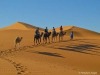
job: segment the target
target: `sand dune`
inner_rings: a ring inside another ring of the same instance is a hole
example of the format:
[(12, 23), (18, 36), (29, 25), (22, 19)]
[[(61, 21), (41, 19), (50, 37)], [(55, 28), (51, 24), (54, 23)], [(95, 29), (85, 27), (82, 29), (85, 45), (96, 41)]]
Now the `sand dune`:
[[(33, 45), (33, 40), (34, 32), (36, 28), (35, 26), (32, 26), (28, 24), (20, 22), (18, 22), (14, 24), (4, 28), (0, 29), (0, 68), (0, 74), (3, 75), (83, 75), (82, 72), (87, 73), (85, 72), (91, 73), (88, 75), (100, 75), (100, 42), (99, 44), (100, 38), (100, 33), (99, 33), (82, 28), (73, 26), (64, 26), (64, 31), (68, 32), (67, 33), (64, 37), (64, 41), (60, 42), (44, 44), (43, 43), (39, 45)], [(15, 49), (14, 46), (14, 41), (17, 36), (22, 36), (23, 38), (19, 49)], [(74, 40), (70, 40), (70, 38), (69, 36), (71, 31), (74, 31), (74, 36), (75, 34)], [(56, 28), (57, 32), (59, 32), (59, 28)], [(40, 31), (43, 32), (43, 28), (42, 27)], [(93, 74), (94, 73), (96, 74)]]
[[(7, 49), (15, 47), (14, 46), (14, 42), (16, 38), (16, 37), (20, 36), (23, 37), (23, 42), (22, 40), (23, 44), (23, 47), (25, 45), (29, 45), (33, 43), (33, 41), (34, 33), (37, 27), (36, 26), (32, 26), (28, 24), (20, 22), (18, 22), (14, 24), (7, 27), (1, 29), (0, 32), (0, 49)], [(42, 28), (40, 28), (40, 32), (41, 32), (45, 29)]]
[(85, 39), (89, 38), (87, 39), (99, 39), (100, 35), (100, 33), (96, 32), (86, 29), (78, 27), (73, 26), (71, 29), (67, 30), (65, 30), (69, 35), (71, 30), (72, 32), (73, 30), (75, 37), (79, 37), (83, 39), (87, 38)]
[[(12, 30), (10, 29), (15, 30), (17, 30), (15, 29), (20, 30), (33, 30), (37, 28), (38, 27), (25, 23), (21, 22), (17, 22), (7, 27), (0, 29), (3, 30), (10, 30), (8, 29)], [(42, 30), (43, 30), (43, 28), (39, 28)]]

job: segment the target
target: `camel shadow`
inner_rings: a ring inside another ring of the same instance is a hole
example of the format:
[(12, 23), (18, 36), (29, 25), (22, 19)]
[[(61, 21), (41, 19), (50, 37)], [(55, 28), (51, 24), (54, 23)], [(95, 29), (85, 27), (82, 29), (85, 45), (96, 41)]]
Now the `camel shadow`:
[(63, 58), (65, 57), (61, 56), (61, 54), (56, 53), (46, 52), (34, 51), (26, 51), (29, 52), (39, 54), (50, 56)]
[(81, 53), (93, 55), (97, 55), (100, 56), (100, 55), (92, 53), (90, 52), (95, 52), (100, 54), (100, 52), (96, 51), (97, 50), (95, 49), (100, 47), (96, 45), (84, 44), (80, 44), (78, 45), (68, 46), (56, 48), (57, 49), (69, 51), (72, 51)]

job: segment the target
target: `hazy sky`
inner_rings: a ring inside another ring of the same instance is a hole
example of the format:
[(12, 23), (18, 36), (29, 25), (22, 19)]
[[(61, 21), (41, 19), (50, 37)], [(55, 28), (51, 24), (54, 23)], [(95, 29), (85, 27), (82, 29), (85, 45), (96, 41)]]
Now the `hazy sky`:
[(52, 28), (53, 26), (55, 27), (59, 27), (61, 25), (72, 25), (81, 27), (92, 30), (99, 32), (100, 32), (100, 0), (0, 0), (0, 28), (10, 25), (18, 21), (24, 22), (27, 23), (45, 28), (47, 26), (48, 28)]

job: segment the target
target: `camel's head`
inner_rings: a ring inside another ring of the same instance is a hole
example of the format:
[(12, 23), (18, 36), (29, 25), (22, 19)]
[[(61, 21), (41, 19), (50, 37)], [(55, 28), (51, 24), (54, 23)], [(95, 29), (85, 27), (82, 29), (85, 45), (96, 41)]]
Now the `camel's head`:
[(59, 32), (57, 32), (57, 34), (58, 36)]
[(43, 32), (40, 33), (43, 35)]
[(20, 38), (23, 39), (23, 37)]
[(50, 32), (49, 32), (50, 34), (52, 33)]
[(42, 31), (40, 36), (42, 37), (43, 36), (43, 32)]
[(64, 35), (66, 35), (66, 32), (64, 32)]

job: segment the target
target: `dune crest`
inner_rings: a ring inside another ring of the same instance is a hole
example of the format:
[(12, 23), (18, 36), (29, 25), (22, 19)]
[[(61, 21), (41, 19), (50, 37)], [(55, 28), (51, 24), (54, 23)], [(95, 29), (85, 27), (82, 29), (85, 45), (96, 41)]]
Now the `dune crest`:
[[(0, 29), (3, 30), (33, 30), (37, 28), (37, 27), (26, 23), (21, 22), (17, 22), (9, 26), (2, 28)], [(39, 27), (42, 31), (44, 29)]]
[[(69, 26), (71, 25), (67, 26), (63, 26), (63, 30), (65, 31), (73, 28), (75, 26)], [(60, 26), (56, 28), (55, 28), (57, 32), (60, 32)], [(52, 29), (49, 30), (52, 31)]]

